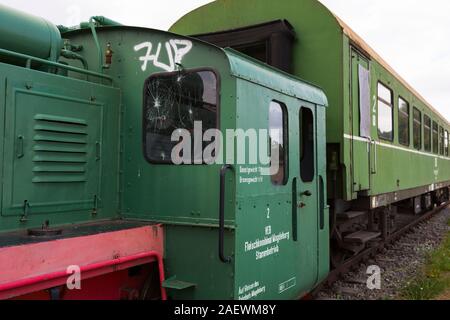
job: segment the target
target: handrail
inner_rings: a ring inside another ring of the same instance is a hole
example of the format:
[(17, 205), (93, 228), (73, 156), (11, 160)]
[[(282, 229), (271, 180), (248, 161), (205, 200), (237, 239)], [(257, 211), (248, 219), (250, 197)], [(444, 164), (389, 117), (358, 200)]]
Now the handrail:
[(98, 55), (99, 70), (102, 74), (104, 68), (103, 57), (103, 53), (98, 37), (96, 29), (96, 25), (95, 23), (96, 21), (99, 26), (122, 26), (122, 24), (102, 16), (94, 16), (89, 19), (89, 23), (88, 24), (92, 34), (95, 45), (97, 49)]
[(229, 165), (224, 165), (220, 172), (220, 202), (219, 225), (219, 257), (222, 262), (227, 264), (232, 262), (232, 258), (229, 256), (225, 258), (224, 249), (225, 223), (225, 183), (226, 175), (227, 171), (234, 171), (233, 166)]
[(97, 49), (98, 56), (98, 60), (99, 68), (100, 72), (103, 72), (103, 55), (102, 51), (98, 38), (96, 30), (96, 27), (94, 22), (96, 21), (96, 17), (91, 17), (89, 20), (89, 25), (93, 38), (95, 45)]
[(0, 55), (6, 55), (14, 57), (21, 59), (26, 60), (26, 67), (31, 69), (31, 62), (33, 61), (41, 63), (50, 66), (56, 67), (70, 71), (92, 76), (104, 79), (113, 82), (113, 78), (107, 75), (87, 70), (86, 70), (71, 66), (62, 64), (57, 62), (50, 61), (43, 59), (15, 52), (0, 48)]

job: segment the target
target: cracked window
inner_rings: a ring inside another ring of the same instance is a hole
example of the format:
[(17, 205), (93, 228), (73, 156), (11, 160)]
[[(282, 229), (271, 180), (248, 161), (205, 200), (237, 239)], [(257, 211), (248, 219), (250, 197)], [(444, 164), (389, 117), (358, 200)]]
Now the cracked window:
[[(189, 158), (193, 158), (190, 163), (194, 163), (196, 159), (202, 159), (203, 150), (209, 143), (203, 142), (203, 135), (207, 130), (218, 128), (218, 82), (216, 74), (212, 71), (187, 71), (157, 74), (148, 78), (145, 84), (144, 103), (144, 149), (148, 160), (152, 163), (173, 164), (172, 157), (172, 151), (181, 141), (172, 141), (172, 134), (177, 130), (190, 133), (190, 140), (191, 150)], [(195, 123), (201, 130), (199, 139), (202, 146), (200, 151), (195, 140), (194, 127)]]

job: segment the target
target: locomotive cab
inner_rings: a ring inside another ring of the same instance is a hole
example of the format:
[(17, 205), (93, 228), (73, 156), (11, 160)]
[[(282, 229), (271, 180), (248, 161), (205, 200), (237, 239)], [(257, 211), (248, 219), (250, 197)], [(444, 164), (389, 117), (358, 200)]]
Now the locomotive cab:
[[(328, 102), (320, 89), (230, 49), (222, 49), (198, 40), (152, 30), (123, 27), (99, 31), (99, 38), (111, 45), (120, 61), (108, 71), (119, 81), (123, 98), (123, 163), (122, 202), (123, 218), (163, 223), (165, 234), (165, 262), (167, 279), (164, 284), (169, 297), (177, 299), (285, 299), (303, 296), (324, 279), (328, 271), (328, 209), (326, 205), (325, 146), (325, 107)], [(261, 174), (270, 165), (258, 156), (256, 161), (250, 161), (268, 144), (279, 147), (279, 170), (270, 175)], [(79, 42), (81, 34), (75, 34), (72, 41)]]

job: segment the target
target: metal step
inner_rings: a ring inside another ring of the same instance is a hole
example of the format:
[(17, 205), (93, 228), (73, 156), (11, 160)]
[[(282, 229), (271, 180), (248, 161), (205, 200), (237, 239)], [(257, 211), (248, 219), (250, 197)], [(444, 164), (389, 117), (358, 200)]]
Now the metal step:
[(367, 215), (367, 212), (363, 211), (347, 211), (349, 212), (341, 213), (337, 214), (337, 218), (340, 220), (351, 220)]
[(364, 244), (381, 236), (381, 233), (377, 232), (359, 231), (352, 234), (348, 235), (344, 237), (344, 242), (351, 243), (353, 243)]

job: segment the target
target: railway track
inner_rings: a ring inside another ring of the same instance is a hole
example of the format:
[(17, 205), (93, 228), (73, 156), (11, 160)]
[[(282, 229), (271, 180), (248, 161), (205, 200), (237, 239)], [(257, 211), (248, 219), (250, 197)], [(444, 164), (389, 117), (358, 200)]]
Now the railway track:
[[(427, 240), (426, 236), (431, 235), (430, 241), (438, 243), (435, 238), (440, 238), (431, 231), (435, 226), (430, 226), (430, 231), (424, 226), (425, 231), (420, 232), (420, 226), (424, 224), (432, 218), (442, 212), (450, 206), (449, 202), (435, 208), (401, 227), (386, 240), (373, 245), (369, 248), (354, 257), (349, 259), (338, 268), (330, 272), (328, 278), (312, 293), (312, 297), (316, 299), (334, 299), (338, 296), (352, 297), (358, 299), (359, 290), (354, 287), (362, 287), (367, 288), (366, 284), (368, 276), (361, 265), (370, 262), (366, 265), (389, 264), (396, 264), (399, 257), (407, 250), (414, 252), (418, 242)], [(450, 212), (446, 212), (442, 219), (444, 221), (438, 221), (439, 225), (443, 225), (446, 231), (447, 229), (446, 221), (450, 216)], [(412, 233), (415, 229), (419, 229), (419, 233), (417, 236)], [(411, 257), (414, 263), (418, 263), (418, 258)], [(334, 286), (337, 282), (341, 282), (338, 286)], [(347, 276), (351, 273), (355, 273), (350, 276)]]

